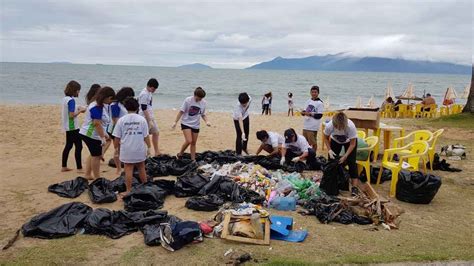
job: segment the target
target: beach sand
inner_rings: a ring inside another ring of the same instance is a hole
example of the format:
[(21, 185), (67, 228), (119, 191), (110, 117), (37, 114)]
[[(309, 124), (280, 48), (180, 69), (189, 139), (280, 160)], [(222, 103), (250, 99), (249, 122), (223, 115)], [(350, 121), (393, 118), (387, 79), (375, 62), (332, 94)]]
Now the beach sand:
[[(272, 240), (272, 251), (268, 247), (237, 244), (218, 239), (205, 239), (204, 243), (189, 246), (173, 254), (159, 247), (147, 247), (140, 232), (134, 233), (117, 240), (113, 240), (100, 236), (78, 236), (52, 241), (21, 237), (10, 250), (0, 253), (0, 262), (22, 262), (65, 263), (131, 263), (148, 264), (152, 262), (178, 264), (223, 263), (223, 253), (230, 248), (252, 252), (255, 257), (272, 261), (341, 262), (348, 256), (356, 261), (358, 256), (372, 256), (376, 262), (399, 258), (393, 254), (403, 254), (409, 260), (419, 260), (422, 255), (432, 255), (439, 259), (460, 259), (472, 257), (472, 203), (474, 199), (472, 173), (474, 169), (472, 162), (454, 162), (454, 166), (464, 168), (463, 172), (458, 174), (435, 172), (445, 177), (444, 184), (432, 204), (420, 206), (392, 200), (407, 211), (401, 217), (402, 222), (400, 230), (392, 232), (385, 231), (369, 232), (363, 226), (334, 224), (326, 225), (320, 224), (314, 216), (305, 217), (295, 212), (271, 212), (293, 216), (296, 228), (309, 229), (309, 236), (303, 244), (293, 244)], [(86, 192), (77, 199), (66, 199), (47, 192), (47, 187), (51, 184), (75, 178), (80, 175), (73, 171), (64, 173), (60, 172), (60, 162), (65, 136), (60, 127), (60, 106), (34, 105), (0, 105), (0, 159), (2, 163), (0, 170), (1, 183), (0, 188), (0, 243), (4, 245), (17, 229), (35, 215), (68, 202), (81, 201), (95, 208), (123, 209), (122, 200), (109, 204), (96, 205), (91, 203)], [(202, 124), (196, 151), (235, 149), (235, 131), (230, 113), (209, 113), (210, 128)], [(256, 130), (265, 129), (282, 133), (287, 127), (293, 127), (300, 133), (302, 126), (302, 117), (287, 117), (285, 113), (269, 116), (251, 115), (250, 122), (251, 127), (249, 151), (254, 154), (259, 144), (255, 136)], [(178, 152), (183, 140), (182, 131), (169, 129), (176, 116), (176, 110), (156, 110), (155, 114), (160, 130), (160, 147), (162, 152), (173, 155)], [(185, 200), (169, 196), (166, 201), (163, 209), (182, 218), (198, 221), (212, 219), (213, 213), (191, 211), (184, 207)], [(454, 135), (453, 140), (469, 146), (472, 152), (474, 132), (467, 130), (448, 130), (448, 135)], [(102, 163), (101, 168), (103, 176), (110, 179), (116, 178), (115, 170)], [(385, 183), (376, 190), (385, 197), (388, 193), (389, 183)], [(71, 150), (68, 166), (74, 168), (74, 156)], [(84, 144), (83, 161), (90, 154)], [(112, 157), (113, 147), (106, 154), (106, 161)], [(466, 208), (471, 201), (471, 210)]]

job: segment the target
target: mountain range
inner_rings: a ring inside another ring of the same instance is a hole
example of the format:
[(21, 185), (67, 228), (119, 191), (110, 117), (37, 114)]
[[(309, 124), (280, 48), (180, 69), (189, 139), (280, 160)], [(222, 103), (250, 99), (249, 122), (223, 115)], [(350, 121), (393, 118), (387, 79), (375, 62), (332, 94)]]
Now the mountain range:
[(246, 69), (288, 70), (307, 70), (330, 71), (355, 71), (378, 72), (395, 72), (418, 73), (434, 73), (457, 74), (471, 74), (472, 67), (464, 65), (442, 62), (437, 62), (413, 60), (397, 59), (378, 57), (354, 57), (341, 53), (341, 54), (318, 56), (313, 56), (302, 58), (289, 58), (277, 57), (270, 61), (260, 63), (252, 66)]
[(190, 64), (179, 66), (178, 67), (178, 68), (185, 69), (212, 69), (212, 67), (210, 67), (210, 66), (199, 63), (193, 63), (195, 64)]

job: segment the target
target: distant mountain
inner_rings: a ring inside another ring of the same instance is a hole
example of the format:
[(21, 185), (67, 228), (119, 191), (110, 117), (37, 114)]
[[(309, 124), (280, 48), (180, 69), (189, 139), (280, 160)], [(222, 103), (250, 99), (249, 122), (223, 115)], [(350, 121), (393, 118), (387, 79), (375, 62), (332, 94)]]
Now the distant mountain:
[(186, 69), (212, 69), (212, 67), (210, 67), (210, 66), (198, 63), (193, 63), (195, 64), (189, 64), (180, 66), (177, 68)]
[(64, 61), (56, 61), (52, 62), (49, 63), (53, 64), (74, 64), (72, 62)]
[(335, 54), (337, 55), (313, 56), (302, 58), (287, 58), (277, 57), (273, 60), (254, 65), (246, 69), (290, 70), (309, 70), (332, 71), (356, 71), (379, 72), (394, 72), (417, 73), (435, 73), (458, 74), (471, 74), (471, 66), (440, 62), (421, 61), (400, 59), (396, 59), (377, 57), (353, 57), (342, 54)]

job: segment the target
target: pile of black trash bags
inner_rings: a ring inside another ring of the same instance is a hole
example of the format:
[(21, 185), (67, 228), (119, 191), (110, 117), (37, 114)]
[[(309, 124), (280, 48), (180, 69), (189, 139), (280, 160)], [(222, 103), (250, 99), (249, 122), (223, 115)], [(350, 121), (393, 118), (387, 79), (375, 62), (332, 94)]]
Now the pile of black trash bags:
[[(447, 163), (445, 159), (440, 160), (440, 157), (438, 153), (435, 153), (433, 162), (431, 162), (433, 165), (432, 168), (434, 170), (446, 171), (451, 172), (461, 172), (462, 170), (458, 168), (452, 167), (451, 166), (449, 163)], [(428, 168), (430, 167), (430, 162), (428, 162), (426, 164), (427, 169)]]
[(422, 204), (426, 204), (430, 203), (437, 193), (442, 183), (440, 177), (430, 174), (424, 174), (418, 171), (412, 172), (402, 170), (399, 174), (396, 191), (396, 198), (399, 200), (411, 203)]
[(185, 245), (194, 241), (202, 241), (202, 234), (198, 223), (191, 221), (183, 221), (177, 217), (170, 215), (165, 211), (150, 210), (148, 211), (125, 211), (123, 210), (115, 211), (103, 208), (93, 209), (85, 204), (78, 202), (72, 202), (60, 206), (47, 212), (39, 214), (23, 225), (21, 229), (22, 233), (25, 237), (32, 237), (46, 239), (60, 238), (74, 235), (78, 233), (94, 235), (103, 235), (115, 239), (119, 238), (139, 230), (143, 233), (146, 245), (161, 245), (165, 248), (172, 251), (180, 249)]

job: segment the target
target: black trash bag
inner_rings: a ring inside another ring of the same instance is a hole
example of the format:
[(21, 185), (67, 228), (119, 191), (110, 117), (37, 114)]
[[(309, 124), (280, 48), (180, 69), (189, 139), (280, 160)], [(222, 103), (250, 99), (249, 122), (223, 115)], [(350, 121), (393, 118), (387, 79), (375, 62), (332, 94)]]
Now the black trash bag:
[(244, 202), (256, 204), (258, 205), (263, 204), (266, 199), (265, 197), (252, 190), (245, 188), (240, 187), (239, 189), (240, 199)]
[[(375, 184), (376, 184), (378, 176), (380, 169), (380, 167), (372, 167), (371, 165), (370, 173), (371, 177), (370, 179), (370, 183)], [(392, 179), (392, 175), (390, 170), (384, 168), (382, 173), (381, 180), (380, 182), (382, 183), (386, 181), (390, 181)], [(366, 176), (365, 171), (364, 169), (361, 174), (361, 177)]]
[(98, 208), (93, 211), (86, 219), (84, 228), (85, 230), (84, 234), (104, 235), (113, 239), (116, 239), (133, 232), (137, 231), (138, 227), (135, 225), (133, 220), (128, 217), (121, 211), (114, 211), (107, 209), (102, 208)]
[(171, 180), (157, 179), (159, 180), (155, 180), (151, 181), (151, 182), (167, 192), (169, 194), (173, 194), (175, 189), (175, 181)]
[[(121, 192), (125, 192), (126, 190), (125, 176), (123, 175), (120, 176), (110, 182), (110, 186), (113, 191), (121, 193)], [(142, 183), (140, 181), (138, 175), (134, 175), (132, 179), (132, 188)]]
[(151, 246), (157, 246), (161, 244), (161, 231), (160, 224), (147, 224), (140, 228), (140, 230), (144, 236), (144, 241), (146, 245)]
[(210, 195), (199, 196), (195, 196), (191, 197), (186, 201), (185, 206), (186, 208), (198, 211), (213, 211), (217, 210), (221, 207), (220, 206), (224, 204), (224, 200), (218, 196), (214, 194), (208, 194)]
[[(445, 159), (444, 159), (440, 161), (440, 158), (438, 153), (435, 153), (433, 163), (432, 161), (433, 166), (433, 170), (447, 171), (450, 172), (461, 172), (462, 170), (458, 168), (451, 167), (449, 163), (447, 163)], [(429, 170), (430, 166), (430, 162), (428, 162), (427, 161), (426, 166)]]
[(160, 226), (161, 232), (161, 245), (166, 249), (172, 251), (179, 250), (184, 246), (196, 240), (202, 240), (202, 233), (200, 227), (198, 223), (193, 221), (170, 221), (169, 223), (163, 224)]
[(137, 211), (142, 211), (158, 209), (162, 208), (164, 203), (165, 198), (168, 194), (168, 191), (155, 184), (151, 182), (139, 185), (134, 187), (130, 193), (123, 197), (124, 204), (125, 210), (130, 212)]
[(175, 190), (174, 192), (176, 197), (187, 197), (197, 195), (201, 188), (209, 182), (209, 177), (203, 175), (199, 173), (193, 172), (190, 172), (178, 177), (175, 186)]
[(186, 172), (195, 170), (197, 168), (197, 164), (190, 159), (175, 159), (177, 160), (172, 160), (167, 167), (168, 167), (168, 171), (170, 175), (179, 176), (185, 174)]
[(92, 208), (80, 202), (72, 202), (60, 206), (47, 212), (39, 214), (23, 225), (21, 229), (22, 233), (25, 237), (33, 237), (47, 239), (59, 238), (73, 235), (77, 233), (79, 229), (83, 227), (85, 219), (87, 218), (92, 211)]
[(167, 222), (169, 219), (168, 212), (163, 210), (151, 210), (145, 211), (129, 212), (120, 210), (119, 212), (133, 221), (134, 225), (139, 226), (137, 227), (143, 226), (149, 224), (158, 224), (163, 222)]
[(320, 185), (320, 189), (324, 191), (328, 195), (339, 195), (339, 187), (344, 185), (346, 178), (344, 171), (344, 167), (340, 164), (337, 158), (329, 161), (323, 168), (323, 176)]
[[(198, 195), (218, 194), (219, 193), (221, 192), (221, 186), (220, 186), (222, 182), (227, 182), (231, 180), (225, 176), (222, 176), (216, 175), (212, 177), (212, 179), (199, 190)], [(229, 194), (227, 193), (223, 192), (226, 194)]]
[(88, 188), (88, 180), (82, 177), (76, 177), (76, 179), (62, 182), (57, 184), (50, 185), (48, 188), (48, 191), (56, 194), (61, 197), (70, 198), (75, 198), (82, 194), (84, 190)]
[(148, 176), (153, 177), (157, 177), (166, 176), (170, 175), (168, 165), (169, 165), (171, 161), (176, 160), (176, 157), (174, 157), (167, 155), (159, 155), (161, 156), (151, 157), (146, 159), (145, 164), (146, 171)]
[(402, 201), (419, 204), (426, 204), (430, 203), (435, 196), (439, 189), (442, 183), (440, 177), (429, 174), (425, 175), (419, 171), (413, 172), (402, 170), (399, 174), (397, 185), (396, 194), (396, 198)]
[(89, 186), (89, 196), (92, 202), (97, 204), (100, 203), (109, 203), (113, 202), (117, 200), (117, 197), (114, 191), (110, 180), (103, 178), (99, 178), (90, 183)]

